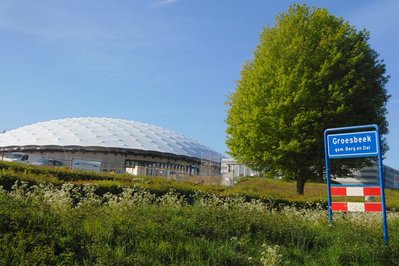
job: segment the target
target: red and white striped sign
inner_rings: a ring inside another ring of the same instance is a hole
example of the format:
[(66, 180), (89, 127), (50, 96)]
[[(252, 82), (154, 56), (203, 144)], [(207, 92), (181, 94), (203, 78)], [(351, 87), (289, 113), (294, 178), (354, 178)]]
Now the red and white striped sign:
[(382, 210), (382, 203), (380, 202), (368, 202), (364, 203), (358, 202), (332, 202), (331, 206), (332, 210), (332, 211), (353, 212), (381, 212)]
[(331, 195), (334, 196), (381, 196), (381, 188), (379, 187), (331, 187)]

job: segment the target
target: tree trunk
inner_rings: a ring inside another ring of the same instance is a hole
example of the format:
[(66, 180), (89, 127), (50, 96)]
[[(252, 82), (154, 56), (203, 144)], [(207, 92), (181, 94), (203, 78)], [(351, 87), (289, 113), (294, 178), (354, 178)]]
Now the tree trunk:
[(303, 195), (304, 193), (304, 189), (305, 183), (307, 178), (304, 176), (300, 174), (298, 174), (297, 179), (297, 185), (296, 190), (297, 188), (297, 192), (299, 195)]

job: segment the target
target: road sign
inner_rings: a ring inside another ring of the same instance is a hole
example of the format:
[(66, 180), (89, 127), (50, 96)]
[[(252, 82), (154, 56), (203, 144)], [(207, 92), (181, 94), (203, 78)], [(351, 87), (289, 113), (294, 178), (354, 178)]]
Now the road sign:
[(332, 186), (330, 192), (332, 196), (381, 196), (381, 192), (380, 187), (377, 186), (373, 187), (357, 187), (349, 186), (351, 187), (343, 186)]
[(358, 202), (332, 202), (332, 206), (331, 207), (333, 211), (350, 212), (382, 212), (383, 208), (382, 209), (382, 204), (379, 202), (364, 202), (366, 203)]
[[(333, 211), (346, 212), (382, 212), (383, 226), (384, 239), (387, 244), (388, 240), (388, 231), (386, 211), (384, 186), (382, 157), (381, 150), (381, 142), (379, 128), (377, 125), (365, 125), (352, 127), (334, 128), (325, 130), (324, 135), (325, 154), (326, 164), (326, 175), (328, 195), (328, 209), (330, 221), (333, 222)], [(366, 185), (345, 186), (344, 184), (337, 184), (331, 185), (330, 174), (330, 159), (365, 157), (378, 157), (379, 179), (379, 186), (366, 187)], [(332, 196), (381, 196), (381, 202), (332, 202)], [(365, 131), (368, 129), (375, 129), (372, 131)]]
[(344, 158), (359, 157), (378, 156), (379, 148), (377, 144), (377, 135), (376, 131), (369, 131), (367, 132), (346, 133), (340, 134), (335, 134), (327, 135), (328, 155), (331, 158)]

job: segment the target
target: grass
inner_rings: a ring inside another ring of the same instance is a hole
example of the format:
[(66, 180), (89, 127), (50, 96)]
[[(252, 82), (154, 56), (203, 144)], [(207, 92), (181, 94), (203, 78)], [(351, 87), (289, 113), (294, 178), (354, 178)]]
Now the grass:
[[(388, 213), (390, 239), (389, 246), (383, 243), (381, 214), (338, 213), (334, 215), (334, 223), (330, 224), (322, 204), (326, 199), (326, 184), (308, 183), (305, 188), (305, 195), (299, 196), (295, 194), (296, 183), (263, 178), (246, 178), (234, 187), (208, 186), (183, 182), (174, 182), (163, 179), (111, 174), (98, 174), (0, 163), (0, 226), (0, 265), (399, 265), (399, 213), (394, 211)], [(388, 206), (397, 207), (398, 191), (387, 190)]]
[(219, 197), (213, 194), (197, 194), (194, 202), (189, 202), (176, 192), (170, 191), (161, 197), (142, 189), (125, 188), (122, 192), (116, 195), (108, 194), (101, 196), (95, 195), (93, 187), (65, 184), (60, 187), (42, 184), (31, 188), (25, 183), (18, 182), (10, 192), (0, 191), (0, 265), (60, 264), (67, 265), (245, 265), (394, 265), (399, 259), (399, 233), (393, 229), (399, 227), (398, 214), (390, 213), (389, 222), (391, 233), (391, 241), (389, 245), (383, 244), (380, 216), (366, 214), (356, 215), (337, 215), (334, 225), (329, 223), (324, 210), (318, 209), (306, 210), (287, 207), (277, 211), (258, 201), (247, 202), (244, 198), (226, 197)]

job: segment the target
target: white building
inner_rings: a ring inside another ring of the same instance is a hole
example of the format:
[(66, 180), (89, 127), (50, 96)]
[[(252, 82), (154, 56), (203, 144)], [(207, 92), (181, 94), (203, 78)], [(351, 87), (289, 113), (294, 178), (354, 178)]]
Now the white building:
[(158, 176), (181, 175), (219, 175), (222, 155), (195, 141), (172, 131), (144, 123), (119, 119), (88, 117), (82, 118), (71, 118), (47, 121), (25, 126), (0, 134), (0, 157), (10, 152), (21, 152), (35, 156), (62, 160), (67, 166), (71, 167), (74, 160), (84, 160), (101, 163), (101, 171), (113, 171), (117, 172), (126, 171), (136, 175), (149, 175)]
[(234, 159), (228, 158), (223, 158), (221, 162), (221, 172), (223, 179), (224, 177), (223, 184), (226, 185), (233, 185), (243, 177), (250, 176), (259, 176), (260, 172), (259, 171), (255, 171), (251, 169), (247, 166), (245, 164), (239, 163)]

